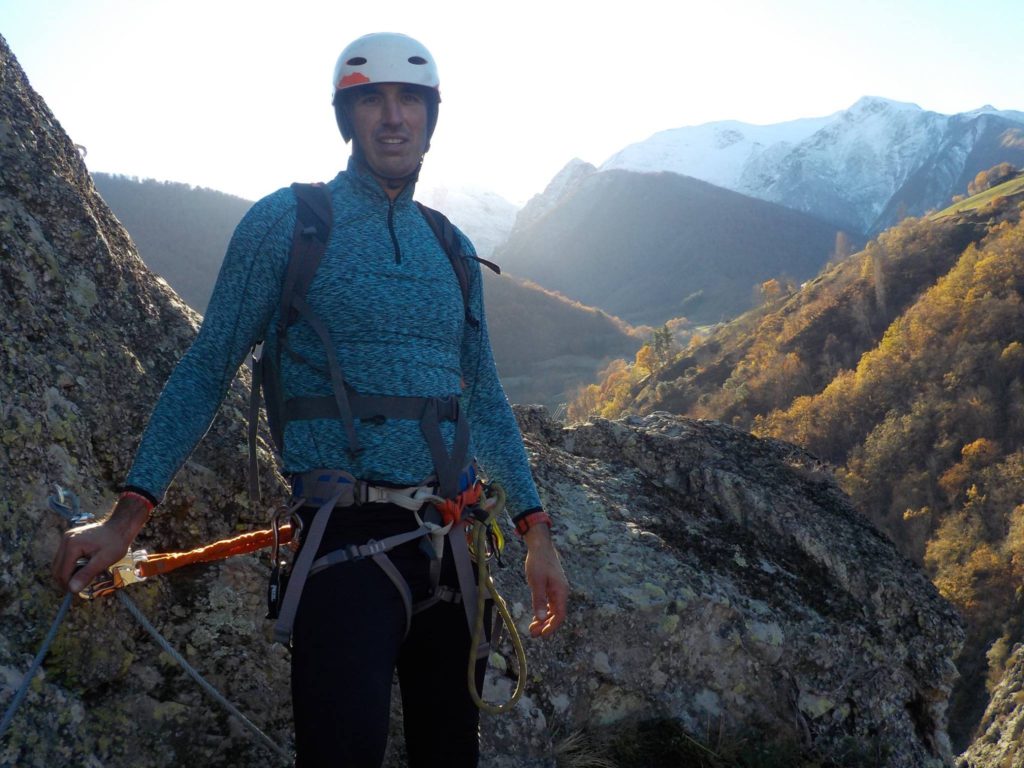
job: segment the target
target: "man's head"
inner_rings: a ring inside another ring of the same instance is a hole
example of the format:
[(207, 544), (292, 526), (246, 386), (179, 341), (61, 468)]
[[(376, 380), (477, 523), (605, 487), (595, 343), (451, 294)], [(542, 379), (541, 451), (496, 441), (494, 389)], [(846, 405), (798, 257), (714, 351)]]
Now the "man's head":
[(436, 124), (440, 99), (438, 74), (433, 58), (424, 46), (412, 38), (396, 33), (376, 33), (357, 38), (342, 51), (334, 70), (334, 107), (339, 128), (345, 141), (353, 140), (353, 153), (381, 180), (403, 184), (417, 174), (423, 154), (427, 151)]

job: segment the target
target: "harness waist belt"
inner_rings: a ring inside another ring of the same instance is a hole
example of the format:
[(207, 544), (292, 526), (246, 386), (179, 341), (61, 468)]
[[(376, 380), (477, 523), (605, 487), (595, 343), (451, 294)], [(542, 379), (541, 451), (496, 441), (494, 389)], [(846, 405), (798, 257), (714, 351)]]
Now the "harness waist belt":
[(391, 487), (376, 485), (359, 480), (345, 470), (321, 469), (295, 475), (291, 478), (294, 500), (302, 498), (308, 506), (319, 506), (341, 492), (336, 506), (342, 507), (372, 503), (394, 503), (411, 510), (419, 509), (423, 503), (432, 499), (436, 485), (430, 478), (422, 485), (403, 487)]
[[(393, 487), (373, 484), (356, 478), (348, 471), (331, 469), (317, 469), (290, 476), (293, 501), (303, 498), (306, 505), (318, 507), (341, 491), (337, 507), (375, 503), (393, 503), (414, 511), (420, 508), (424, 503), (437, 500), (438, 480), (433, 474), (417, 486)], [(462, 469), (458, 479), (458, 491), (464, 491), (477, 482), (477, 469), (473, 462)]]

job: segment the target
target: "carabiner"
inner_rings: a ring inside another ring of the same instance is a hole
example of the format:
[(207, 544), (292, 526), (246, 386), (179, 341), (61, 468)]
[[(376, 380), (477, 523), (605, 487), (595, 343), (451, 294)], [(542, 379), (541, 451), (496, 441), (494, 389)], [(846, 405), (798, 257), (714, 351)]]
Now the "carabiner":
[[(78, 594), (82, 599), (91, 600), (106, 596), (123, 587), (133, 583), (144, 581), (145, 577), (138, 573), (138, 563), (147, 559), (148, 553), (144, 550), (130, 551), (120, 560), (110, 566), (107, 570), (100, 574)], [(80, 566), (88, 562), (86, 558), (81, 558), (76, 562)]]

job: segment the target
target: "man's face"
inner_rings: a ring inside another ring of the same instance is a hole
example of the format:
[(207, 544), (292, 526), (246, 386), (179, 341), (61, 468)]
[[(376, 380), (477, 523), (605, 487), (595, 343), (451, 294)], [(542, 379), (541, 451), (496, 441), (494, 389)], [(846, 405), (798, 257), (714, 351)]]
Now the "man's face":
[(382, 181), (402, 179), (415, 172), (426, 149), (427, 141), (426, 131), (428, 112), (425, 97), (417, 87), (395, 83), (382, 83), (359, 87), (352, 95), (350, 114), (355, 139), (371, 172)]

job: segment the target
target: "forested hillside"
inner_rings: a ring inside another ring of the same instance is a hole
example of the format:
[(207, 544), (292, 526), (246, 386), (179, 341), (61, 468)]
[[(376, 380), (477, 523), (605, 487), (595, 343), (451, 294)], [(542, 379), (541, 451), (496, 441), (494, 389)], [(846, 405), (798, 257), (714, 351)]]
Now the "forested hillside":
[(880, 343), (862, 357), (855, 369), (842, 371), (820, 393), (797, 398), (789, 407), (757, 419), (755, 432), (791, 439), (835, 464), (844, 486), (857, 504), (911, 557), (924, 564), (943, 595), (960, 608), (969, 622), (969, 637), (959, 667), (964, 680), (952, 714), (964, 727), (979, 715), (986, 701), (985, 683), (997, 683), (1010, 648), (1022, 639), (1020, 590), (1024, 569), (1024, 290), (1024, 232), (1018, 203), (1006, 202), (1008, 217), (992, 226), (986, 238), (965, 248), (956, 265), (889, 327)]
[(832, 465), (859, 508), (893, 539), (907, 556), (924, 565), (942, 593), (962, 611), (969, 624), (969, 640), (958, 664), (962, 677), (952, 710), (952, 734), (963, 747), (987, 700), (986, 684), (997, 682), (1010, 649), (1023, 639), (1019, 587), (1024, 577), (1024, 222), (1024, 178), (1018, 177), (927, 219), (907, 219), (791, 296), (766, 294), (766, 304), (660, 365), (642, 366), (643, 353), (614, 380), (594, 385), (574, 410), (641, 411), (664, 409), (724, 420), (801, 445)]
[(187, 184), (97, 173), (93, 177), (97, 190), (132, 236), (148, 267), (167, 280), (186, 303), (201, 313), (205, 311), (220, 264), (234, 228), (251, 205), (250, 201), (210, 189), (194, 187)]
[(544, 404), (553, 412), (563, 410), (582, 383), (591, 380), (612, 360), (622, 356), (632, 356), (642, 343), (635, 330), (599, 309), (585, 306), (535, 285), (528, 284), (507, 275), (495, 276), (488, 270), (483, 270), (488, 325), (500, 378), (511, 402)]

